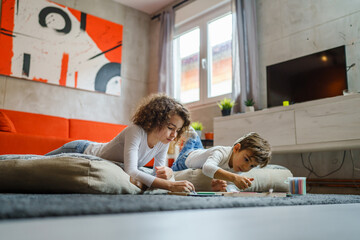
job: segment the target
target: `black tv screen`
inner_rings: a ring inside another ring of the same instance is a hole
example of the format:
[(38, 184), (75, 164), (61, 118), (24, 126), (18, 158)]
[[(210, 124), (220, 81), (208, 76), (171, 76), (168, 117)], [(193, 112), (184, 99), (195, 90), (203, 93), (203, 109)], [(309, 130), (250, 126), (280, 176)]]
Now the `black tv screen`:
[(347, 89), (346, 61), (345, 46), (341, 46), (339, 47), (316, 53), (273, 65), (267, 66), (267, 103), (268, 107), (271, 107), (283, 105), (283, 101), (287, 101), (291, 104), (303, 102), (318, 99), (342, 95), (344, 89)]

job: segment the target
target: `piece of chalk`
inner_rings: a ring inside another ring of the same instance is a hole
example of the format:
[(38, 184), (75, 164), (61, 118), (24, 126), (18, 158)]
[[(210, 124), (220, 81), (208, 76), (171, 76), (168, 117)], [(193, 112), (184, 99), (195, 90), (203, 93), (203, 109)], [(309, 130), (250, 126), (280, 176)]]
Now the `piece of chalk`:
[(213, 192), (199, 192), (195, 194), (202, 195), (214, 195), (217, 193)]

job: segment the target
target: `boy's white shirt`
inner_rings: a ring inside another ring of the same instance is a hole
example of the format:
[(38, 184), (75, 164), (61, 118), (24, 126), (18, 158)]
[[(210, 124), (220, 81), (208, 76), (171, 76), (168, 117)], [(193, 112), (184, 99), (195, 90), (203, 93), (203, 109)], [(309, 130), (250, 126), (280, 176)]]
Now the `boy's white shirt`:
[(232, 147), (217, 146), (209, 149), (198, 149), (191, 152), (185, 161), (185, 165), (189, 168), (202, 169), (203, 174), (213, 179), (216, 171), (221, 168), (230, 172), (234, 172), (232, 168), (230, 168), (229, 163), (230, 158), (232, 153)]
[[(120, 162), (124, 163), (124, 169), (126, 173), (150, 187), (155, 178), (155, 166), (165, 166), (168, 148), (169, 144), (165, 144), (158, 142), (153, 148), (149, 148), (147, 140), (147, 134), (144, 129), (136, 125), (130, 125), (121, 132), (113, 139), (107, 143), (92, 143), (85, 149), (84, 154), (94, 155), (95, 156), (112, 161)], [(154, 162), (153, 175), (150, 175), (139, 170), (138, 168), (146, 165), (146, 164), (154, 158)]]

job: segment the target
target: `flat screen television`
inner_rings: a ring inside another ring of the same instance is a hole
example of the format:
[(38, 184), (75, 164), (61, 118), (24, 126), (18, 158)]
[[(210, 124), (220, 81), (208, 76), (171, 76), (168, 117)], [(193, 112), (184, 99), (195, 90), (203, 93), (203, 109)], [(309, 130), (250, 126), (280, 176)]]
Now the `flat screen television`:
[(346, 61), (345, 46), (342, 46), (305, 56), (268, 66), (266, 67), (267, 75), (267, 103), (268, 107), (280, 106), (283, 105), (283, 101), (288, 101), (292, 104), (313, 100), (341, 95), (343, 94), (343, 90), (347, 88), (347, 68)]

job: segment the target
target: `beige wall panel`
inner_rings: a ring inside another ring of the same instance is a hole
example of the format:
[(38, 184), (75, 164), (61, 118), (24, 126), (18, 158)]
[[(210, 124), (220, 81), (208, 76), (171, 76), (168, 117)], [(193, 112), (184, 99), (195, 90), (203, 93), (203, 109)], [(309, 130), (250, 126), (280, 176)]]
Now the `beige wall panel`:
[(148, 69), (149, 65), (149, 37), (150, 17), (145, 14), (129, 8), (126, 12), (123, 37), (124, 39), (123, 44), (123, 62), (125, 66), (122, 70), (122, 75), (130, 80), (135, 80), (143, 82), (147, 82)]
[(6, 92), (5, 90), (6, 86), (6, 82), (7, 80), (5, 76), (1, 76), (0, 74), (0, 108), (4, 108), (4, 101)]
[(150, 21), (150, 31), (149, 35), (150, 39), (149, 60), (148, 81), (148, 93), (156, 93), (158, 90), (158, 80), (159, 58), (159, 40), (160, 26), (160, 22), (158, 18)]

